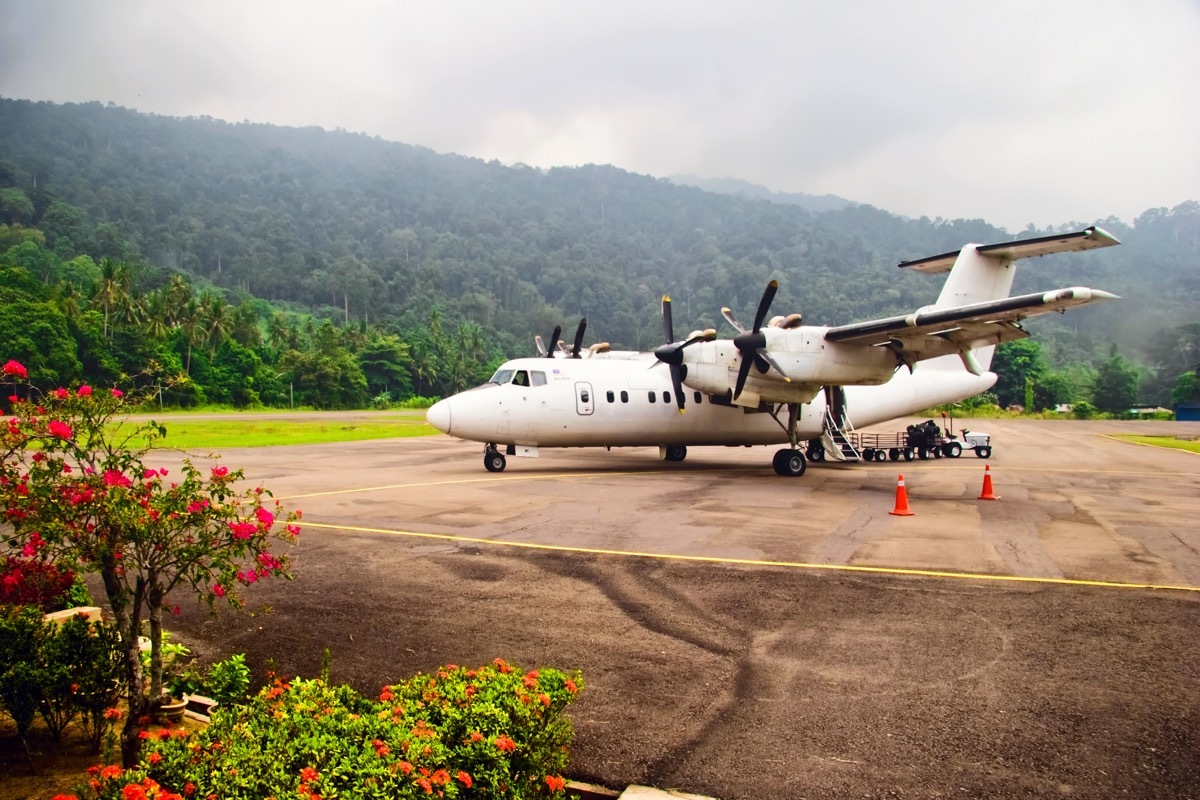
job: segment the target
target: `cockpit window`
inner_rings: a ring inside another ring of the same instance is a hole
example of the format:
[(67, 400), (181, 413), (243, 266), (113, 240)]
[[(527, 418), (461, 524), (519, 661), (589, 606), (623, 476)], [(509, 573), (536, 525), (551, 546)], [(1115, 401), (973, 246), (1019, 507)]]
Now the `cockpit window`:
[(545, 373), (541, 371), (531, 371), (532, 386), (544, 386), (547, 382)]
[(511, 381), (513, 376), (514, 371), (510, 369), (499, 369), (493, 376), (488, 383), (499, 384), (505, 384)]
[(518, 386), (529, 386), (529, 380), (528, 373), (524, 370), (517, 370), (513, 378), (512, 383)]

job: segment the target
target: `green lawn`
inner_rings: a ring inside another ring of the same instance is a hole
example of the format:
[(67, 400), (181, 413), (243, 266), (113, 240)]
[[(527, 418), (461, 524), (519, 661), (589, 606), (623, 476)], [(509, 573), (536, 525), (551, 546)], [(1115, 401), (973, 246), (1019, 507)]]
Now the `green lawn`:
[(308, 419), (256, 418), (252, 415), (236, 419), (203, 419), (177, 415), (164, 416), (156, 421), (166, 429), (167, 435), (156, 443), (156, 447), (184, 450), (197, 450), (327, 443), (433, 435), (439, 432), (425, 421), (424, 411), (392, 412), (377, 418), (367, 416), (352, 418)]
[(1200, 441), (1183, 439), (1176, 437), (1152, 436), (1121, 434), (1113, 437), (1126, 441), (1155, 446), (1179, 449), (1194, 453), (1200, 453)]

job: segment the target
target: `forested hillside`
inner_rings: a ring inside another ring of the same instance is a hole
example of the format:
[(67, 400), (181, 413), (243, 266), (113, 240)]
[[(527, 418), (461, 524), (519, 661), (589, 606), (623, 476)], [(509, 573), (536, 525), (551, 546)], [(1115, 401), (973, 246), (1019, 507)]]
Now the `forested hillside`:
[[(660, 343), (659, 298), (667, 292), (675, 299), (677, 328), (718, 327), (723, 304), (749, 317), (768, 279), (780, 279), (776, 310), (802, 310), (808, 322), (832, 324), (913, 310), (935, 298), (941, 281), (897, 270), (898, 261), (1015, 237), (980, 220), (908, 220), (862, 204), (816, 214), (792, 204), (708, 192), (603, 166), (541, 170), (460, 157), (346, 132), (146, 115), (99, 103), (67, 105), (0, 99), (0, 265), (26, 268), (41, 285), (39, 302), (60, 302), (64, 285), (97, 313), (97, 289), (119, 272), (127, 296), (148, 303), (226, 303), (268, 342), (242, 344), (266, 365), (319, 347), (320, 320), (332, 320), (323, 345), (357, 353), (348, 338), (383, 340), (405, 357), (390, 380), (366, 379), (354, 403), (382, 391), (444, 393), (477, 380), (497, 357), (531, 352), (532, 336), (588, 316), (590, 333), (615, 345), (646, 348)], [(1035, 326), (1054, 366), (1084, 368), (1110, 357), (1112, 347), (1140, 364), (1148, 393), (1159, 398), (1175, 376), (1153, 374), (1168, 349), (1186, 363), (1189, 350), (1177, 354), (1175, 327), (1193, 321), (1200, 306), (1200, 203), (1151, 210), (1134, 220), (1064, 221), (1063, 230), (1098, 222), (1124, 241), (1124, 247), (1021, 265), (1018, 292), (1077, 284), (1112, 290), (1126, 299)], [(224, 340), (186, 343), (177, 321), (166, 321), (160, 336), (188, 374), (197, 349), (211, 364)], [(104, 310), (100, 339), (140, 316), (130, 311), (123, 323)], [(279, 383), (297, 367), (285, 363), (265, 399), (279, 400)]]

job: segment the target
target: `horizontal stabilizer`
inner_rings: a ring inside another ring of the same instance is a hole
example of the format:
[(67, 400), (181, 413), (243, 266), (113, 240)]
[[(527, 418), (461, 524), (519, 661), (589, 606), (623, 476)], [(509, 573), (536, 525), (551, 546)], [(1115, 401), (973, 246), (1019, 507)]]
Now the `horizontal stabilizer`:
[[(925, 349), (920, 344), (921, 337), (938, 337), (944, 340), (958, 338), (954, 334), (971, 329), (981, 324), (1012, 323), (1025, 318), (1102, 300), (1118, 299), (1116, 295), (1104, 291), (1082, 287), (1072, 287), (1041, 293), (1023, 295), (950, 308), (937, 308), (904, 316), (899, 316), (835, 327), (826, 331), (825, 340), (867, 345), (886, 344), (897, 338), (907, 340), (907, 349), (918, 353)], [(941, 346), (928, 349), (931, 355), (940, 354)], [(977, 327), (971, 337), (978, 332)]]
[[(1081, 251), (1120, 244), (1119, 240), (1096, 225), (1079, 232), (1027, 239), (996, 244), (972, 246), (979, 255), (1007, 261), (1056, 253)], [(949, 271), (954, 265), (961, 250), (911, 261), (900, 262), (899, 267), (930, 274)]]

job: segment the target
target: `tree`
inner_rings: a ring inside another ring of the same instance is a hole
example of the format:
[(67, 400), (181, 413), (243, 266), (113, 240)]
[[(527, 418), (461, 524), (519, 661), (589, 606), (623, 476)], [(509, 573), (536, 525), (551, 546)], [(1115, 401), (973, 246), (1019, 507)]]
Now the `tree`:
[(1031, 339), (1022, 339), (1002, 344), (996, 349), (990, 369), (998, 375), (993, 391), (1002, 407), (1025, 403), (1027, 380), (1031, 379), (1034, 386), (1048, 369), (1041, 344)]
[(1200, 402), (1200, 372), (1192, 371), (1179, 376), (1171, 394), (1171, 403), (1176, 406), (1182, 403), (1191, 403)]
[(1124, 357), (1114, 352), (1110, 358), (1099, 366), (1093, 392), (1093, 403), (1099, 410), (1109, 413), (1122, 413), (1128, 411), (1138, 400), (1138, 373), (1135, 367)]
[[(122, 418), (127, 402), (120, 391), (95, 392), (85, 384), (74, 391), (59, 388), (35, 402), (15, 402), (14, 415), (0, 430), (0, 509), (12, 527), (3, 537), (8, 547), (99, 574), (122, 640), (129, 713), (122, 734), (122, 757), (127, 768), (137, 762), (137, 720), (161, 703), (163, 613), (172, 590), (190, 590), (214, 612), (218, 599), (240, 609), (239, 588), (273, 576), (288, 576), (286, 554), (271, 553), (271, 545), (295, 541), (299, 512), (287, 512), (264, 488), (241, 488), (242, 472), (217, 465), (206, 474), (186, 459), (181, 474), (167, 479), (167, 470), (147, 468), (144, 461), (151, 445), (167, 434), (164, 428), (152, 422), (134, 425)], [(144, 678), (138, 644), (143, 618), (148, 621), (151, 646), (149, 695), (143, 693)], [(2, 368), (6, 380), (25, 379), (25, 367), (12, 360)]]

